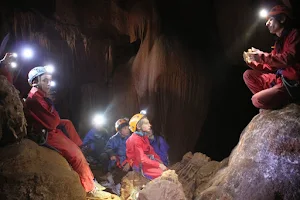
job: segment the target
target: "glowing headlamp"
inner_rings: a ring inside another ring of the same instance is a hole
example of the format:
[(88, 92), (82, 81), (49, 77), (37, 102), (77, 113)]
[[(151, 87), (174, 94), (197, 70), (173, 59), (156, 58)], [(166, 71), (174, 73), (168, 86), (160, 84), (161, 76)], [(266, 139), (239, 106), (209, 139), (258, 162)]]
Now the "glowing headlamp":
[(261, 9), (259, 13), (259, 16), (262, 18), (266, 18), (268, 15), (268, 11), (265, 9)]
[(51, 74), (54, 72), (54, 66), (52, 65), (47, 65), (45, 66), (44, 66), (47, 72)]
[(146, 110), (142, 110), (141, 109), (140, 114), (146, 115), (147, 114)]
[(103, 126), (101, 125), (105, 124), (105, 117), (102, 115), (98, 114), (94, 116), (93, 120), (93, 124), (97, 126)]
[(15, 62), (11, 62), (10, 64), (12, 68), (16, 68), (17, 67), (17, 63)]
[(33, 50), (29, 48), (25, 48), (22, 52), (22, 56), (25, 58), (29, 58), (28, 59), (32, 58), (34, 53), (33, 54)]

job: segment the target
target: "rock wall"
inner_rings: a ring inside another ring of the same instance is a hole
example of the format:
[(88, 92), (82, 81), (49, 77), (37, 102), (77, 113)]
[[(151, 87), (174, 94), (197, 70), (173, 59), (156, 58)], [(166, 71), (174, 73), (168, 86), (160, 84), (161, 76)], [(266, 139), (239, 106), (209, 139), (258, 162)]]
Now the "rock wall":
[(30, 199), (34, 200), (47, 199), (53, 199), (68, 200), (72, 199), (81, 200), (85, 200), (86, 193), (81, 185), (78, 174), (72, 170), (67, 161), (59, 154), (55, 151), (38, 145), (32, 141), (24, 138), (21, 142), (16, 143), (0, 148), (0, 199), (16, 199), (23, 200)]

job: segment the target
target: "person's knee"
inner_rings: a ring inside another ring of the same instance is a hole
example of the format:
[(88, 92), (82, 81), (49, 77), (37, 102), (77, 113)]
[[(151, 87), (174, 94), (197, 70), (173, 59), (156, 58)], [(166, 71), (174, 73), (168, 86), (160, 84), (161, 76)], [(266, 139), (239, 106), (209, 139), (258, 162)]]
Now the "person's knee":
[(258, 93), (254, 95), (253, 94), (251, 101), (252, 99), (252, 103), (256, 108), (263, 109), (270, 109), (275, 108), (275, 106), (271, 104), (275, 104), (271, 102), (266, 100), (266, 98)]
[(71, 163), (69, 164), (73, 164), (70, 162), (78, 163), (85, 162), (86, 160), (84, 155), (80, 149), (74, 144), (75, 145), (71, 145), (61, 154)]
[(72, 123), (69, 119), (68, 119), (62, 119), (61, 122), (66, 126), (74, 125)]
[(253, 95), (251, 99), (252, 100), (252, 104), (257, 108), (263, 108), (264, 107), (260, 100), (260, 99), (259, 95)]
[(252, 74), (253, 76), (253, 70), (248, 70), (250, 69), (246, 70), (243, 74), (243, 78), (244, 82), (247, 82), (245, 83), (250, 82), (248, 81), (253, 79), (252, 76), (253, 78)]

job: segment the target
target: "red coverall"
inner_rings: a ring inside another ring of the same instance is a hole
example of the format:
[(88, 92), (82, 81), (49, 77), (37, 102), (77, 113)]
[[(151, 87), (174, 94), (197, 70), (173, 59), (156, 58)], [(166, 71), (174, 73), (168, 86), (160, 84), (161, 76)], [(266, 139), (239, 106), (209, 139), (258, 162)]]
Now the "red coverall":
[[(25, 102), (25, 112), (27, 120), (27, 123), (32, 125), (34, 129), (39, 130), (44, 128), (48, 130), (48, 135), (47, 144), (57, 149), (62, 155), (68, 161), (72, 167), (79, 175), (82, 184), (86, 192), (91, 192), (94, 188), (94, 177), (84, 156), (78, 146), (82, 144), (82, 142), (77, 133), (71, 121), (67, 120), (61, 120), (58, 113), (50, 103), (45, 100), (45, 93), (37, 88), (33, 87), (29, 93), (27, 98)], [(63, 123), (70, 136), (70, 139), (59, 129), (56, 127), (61, 123)]]
[[(265, 109), (274, 109), (279, 108), (287, 104), (291, 99), (287, 91), (280, 78), (276, 77), (275, 72), (279, 69), (283, 69), (282, 74), (284, 77), (290, 80), (299, 80), (300, 74), (300, 41), (299, 30), (293, 29), (286, 37), (284, 41), (283, 50), (280, 52), (276, 52), (276, 43), (274, 49), (271, 53), (267, 53), (259, 54), (259, 62), (253, 62), (248, 64), (253, 70), (249, 70), (245, 71), (243, 77), (246, 84), (253, 94), (252, 98), (252, 102), (255, 107)], [(272, 87), (271, 84), (274, 80), (276, 85)]]
[[(127, 139), (126, 144), (126, 154), (128, 162), (131, 163), (133, 169), (138, 169), (138, 170), (142, 169), (142, 171), (145, 177), (151, 179), (158, 178), (156, 177), (162, 176), (161, 175), (163, 171), (159, 168), (159, 164), (162, 163), (159, 156), (157, 155), (152, 147), (149, 142), (149, 140), (147, 136), (141, 136), (135, 133), (134, 133)], [(149, 157), (150, 155), (154, 156), (155, 161), (149, 158)]]

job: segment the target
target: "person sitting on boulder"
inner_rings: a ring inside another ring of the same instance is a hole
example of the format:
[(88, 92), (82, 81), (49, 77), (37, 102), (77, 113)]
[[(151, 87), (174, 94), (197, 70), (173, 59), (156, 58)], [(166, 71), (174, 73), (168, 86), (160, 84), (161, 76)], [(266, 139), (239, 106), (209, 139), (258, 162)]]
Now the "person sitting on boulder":
[(79, 147), (80, 142), (78, 142), (77, 133), (73, 125), (69, 122), (68, 126), (73, 126), (68, 130), (71, 137), (67, 137), (61, 130), (57, 128), (61, 122), (60, 116), (58, 114), (53, 105), (47, 96), (50, 90), (50, 84), (52, 80), (52, 75), (48, 73), (45, 67), (38, 66), (32, 69), (28, 75), (28, 82), (32, 87), (24, 104), (24, 112), (29, 126), (37, 133), (47, 132), (46, 144), (52, 148), (56, 149), (69, 163), (78, 174), (82, 185), (89, 196), (94, 197), (110, 196), (110, 194), (103, 191), (101, 191), (101, 185), (94, 180), (94, 177), (84, 156)]
[[(250, 91), (254, 94), (252, 97), (252, 102), (255, 107), (263, 109), (276, 109), (284, 106), (293, 100), (298, 95), (300, 74), (300, 38), (299, 31), (293, 27), (291, 11), (286, 7), (281, 5), (277, 5), (270, 10), (266, 24), (271, 34), (275, 34), (277, 37), (274, 48), (271, 53), (267, 53), (254, 48), (248, 50), (248, 52), (244, 52), (243, 56), (245, 61), (253, 70), (247, 70), (243, 75), (244, 80)], [(292, 88), (296, 88), (297, 93), (292, 94)]]
[(153, 133), (153, 129), (151, 129), (148, 134), (148, 139), (149, 137), (150, 144), (153, 148), (156, 153), (160, 158), (164, 165), (167, 166), (169, 165), (169, 161), (168, 154), (169, 146), (165, 140), (163, 136), (159, 135)]
[[(83, 140), (83, 151), (87, 158), (87, 159), (91, 165), (92, 164), (101, 165), (104, 171), (107, 172), (109, 159), (107, 153), (105, 153), (105, 146), (109, 138), (109, 136), (108, 131), (104, 128), (98, 125), (94, 125), (96, 126), (90, 130), (86, 135)], [(91, 159), (88, 158), (91, 157)]]
[(129, 124), (130, 129), (133, 133), (128, 139), (126, 143), (126, 153), (128, 162), (131, 163), (133, 170), (136, 171), (141, 172), (143, 176), (151, 180), (160, 176), (167, 168), (162, 162), (159, 156), (155, 152), (153, 148), (150, 144), (147, 134), (151, 131), (151, 125), (149, 121), (145, 115), (141, 114), (136, 114), (130, 119)]
[(115, 130), (118, 132), (110, 138), (107, 143), (105, 149), (105, 151), (108, 155), (110, 159), (109, 168), (108, 170), (110, 171), (116, 166), (122, 169), (126, 172), (130, 170), (130, 165), (131, 164), (127, 163), (126, 156), (126, 142), (130, 135), (128, 120), (124, 118), (120, 119), (118, 119), (115, 124)]

